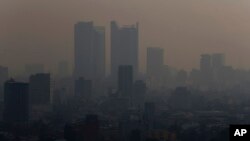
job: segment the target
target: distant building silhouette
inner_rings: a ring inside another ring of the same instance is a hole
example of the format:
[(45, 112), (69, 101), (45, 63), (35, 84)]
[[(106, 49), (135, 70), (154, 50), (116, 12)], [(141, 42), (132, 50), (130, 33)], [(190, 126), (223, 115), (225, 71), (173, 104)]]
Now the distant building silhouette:
[(30, 84), (26, 83), (17, 82), (12, 79), (8, 81), (7, 81), (4, 86), (4, 115), (3, 117), (4, 121), (9, 122), (23, 122), (28, 121), (29, 117), (29, 85)]
[(93, 22), (80, 22), (76, 24), (75, 25), (75, 37), (74, 35), (75, 43), (75, 77), (84, 77), (86, 76), (91, 77), (92, 75), (92, 70), (91, 72), (92, 64), (92, 53), (93, 35)]
[(161, 73), (164, 65), (164, 50), (162, 48), (154, 47), (149, 47), (151, 48), (147, 48), (147, 75), (150, 77), (157, 77), (157, 76), (159, 77), (163, 74)]
[(92, 22), (78, 22), (75, 26), (74, 40), (75, 44), (75, 59), (74, 74), (75, 78), (84, 77), (84, 78), (93, 80), (94, 79), (99, 79), (104, 77), (105, 75), (105, 28), (103, 27), (95, 27)]
[(200, 83), (203, 88), (209, 88), (211, 86), (213, 77), (212, 74), (212, 68), (211, 55), (207, 54), (203, 54), (201, 55), (200, 64)]
[(83, 98), (88, 99), (91, 97), (92, 91), (92, 81), (90, 80), (86, 80), (82, 77), (81, 77), (75, 81), (75, 96), (79, 98)]
[(138, 72), (138, 49), (139, 45), (138, 36), (138, 23), (135, 25), (129, 26), (119, 27), (115, 21), (112, 21), (111, 24), (111, 73), (113, 80), (114, 81), (115, 81), (117, 76), (118, 68), (121, 65), (131, 65), (133, 68), (134, 75), (137, 76)]
[(215, 53), (217, 54), (212, 54), (212, 67), (216, 69), (220, 69), (224, 67), (225, 65), (225, 55), (220, 53)]
[(224, 87), (233, 75), (234, 74), (230, 73), (232, 68), (230, 66), (226, 66), (225, 63), (225, 55), (221, 53), (214, 53), (216, 54), (212, 54), (212, 63), (213, 79), (213, 85), (214, 83), (213, 87), (217, 87), (218, 89)]
[(201, 55), (200, 64), (200, 70), (205, 72), (206, 71), (212, 70), (211, 69), (211, 55), (207, 54), (203, 54)]
[(94, 34), (95, 40), (94, 38), (93, 53), (93, 67), (94, 79), (97, 80), (102, 80), (105, 76), (105, 59), (105, 28), (101, 26), (97, 26), (96, 25)]
[(51, 85), (50, 74), (48, 73), (39, 73), (30, 76), (30, 91), (31, 103), (37, 105), (49, 104), (50, 102), (50, 97)]
[(177, 72), (176, 77), (176, 86), (178, 87), (187, 85), (186, 84), (186, 82), (188, 78), (188, 74), (185, 70), (181, 70)]
[(133, 90), (133, 67), (130, 65), (126, 65), (122, 66), (119, 66), (118, 77), (118, 89), (122, 96), (127, 98), (131, 98)]
[(8, 68), (6, 67), (0, 66), (0, 99), (3, 99), (4, 91), (4, 85), (5, 81), (9, 80), (8, 79)]

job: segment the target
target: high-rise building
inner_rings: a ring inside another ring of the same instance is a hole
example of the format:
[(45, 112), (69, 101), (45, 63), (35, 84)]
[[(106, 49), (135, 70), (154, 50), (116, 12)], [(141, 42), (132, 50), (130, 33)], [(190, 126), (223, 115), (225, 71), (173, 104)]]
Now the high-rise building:
[(105, 31), (104, 27), (95, 27), (92, 22), (78, 22), (75, 26), (74, 36), (75, 48), (75, 56), (74, 77), (76, 78), (83, 77), (87, 79), (101, 79), (97, 77), (104, 77), (105, 73)]
[(162, 70), (164, 65), (164, 50), (162, 48), (154, 47), (149, 47), (151, 48), (147, 48), (147, 75), (149, 76), (153, 76), (155, 77), (161, 75)]
[(185, 70), (181, 70), (177, 72), (176, 76), (175, 80), (176, 78), (176, 86), (180, 87), (181, 86), (185, 86), (188, 79), (188, 74)]
[(119, 27), (115, 21), (112, 21), (111, 24), (111, 75), (114, 82), (116, 79), (119, 66), (124, 65), (131, 65), (133, 69), (135, 76), (137, 76), (138, 72), (138, 49), (139, 45), (138, 36), (138, 22), (137, 25), (133, 25), (129, 26)]
[(207, 54), (203, 54), (201, 55), (200, 64), (200, 70), (203, 71), (207, 71), (211, 69), (211, 55)]
[[(228, 79), (225, 79), (226, 77), (224, 77), (226, 73), (225, 56), (225, 55), (221, 53), (214, 53), (216, 54), (212, 54), (211, 61), (212, 59), (212, 61), (211, 65), (212, 63), (213, 80), (213, 87), (222, 88), (225, 83), (223, 82), (227, 82)], [(228, 77), (228, 78), (232, 78), (230, 77)]]
[(50, 102), (50, 95), (51, 87), (50, 74), (48, 73), (39, 73), (30, 76), (30, 91), (31, 103), (36, 105), (40, 105), (49, 104)]
[(4, 86), (4, 112), (3, 117), (4, 121), (9, 122), (23, 122), (28, 121), (29, 117), (29, 84), (27, 83), (16, 82), (12, 79), (8, 81), (7, 81)]
[(225, 65), (225, 55), (220, 53), (214, 53), (216, 54), (212, 54), (212, 67), (215, 69), (220, 69), (224, 67)]
[(92, 54), (93, 36), (93, 22), (80, 22), (76, 24), (75, 25), (74, 33), (75, 51), (75, 70), (74, 74), (76, 78), (80, 77), (84, 77), (86, 76), (90, 77), (92, 73), (91, 69), (92, 67)]
[(122, 66), (119, 66), (118, 75), (118, 89), (122, 96), (127, 98), (131, 98), (133, 90), (133, 67), (130, 65), (126, 65)]
[(212, 67), (211, 60), (211, 55), (207, 54), (203, 54), (201, 55), (200, 64), (200, 84), (202, 87), (207, 89), (207, 88), (211, 87), (213, 79)]
[(96, 26), (95, 28), (94, 37), (93, 54), (93, 70), (94, 76), (93, 76), (95, 80), (100, 80), (104, 78), (106, 74), (105, 73), (105, 68), (106, 70), (105, 63), (105, 32), (105, 28), (101, 26)]
[(91, 80), (86, 80), (82, 77), (81, 77), (75, 81), (75, 96), (79, 98), (82, 98), (89, 99), (91, 95), (92, 91), (92, 84)]
[(5, 67), (0, 66), (0, 99), (3, 99), (4, 89), (4, 85), (5, 81), (9, 80), (8, 79), (8, 69), (9, 68)]

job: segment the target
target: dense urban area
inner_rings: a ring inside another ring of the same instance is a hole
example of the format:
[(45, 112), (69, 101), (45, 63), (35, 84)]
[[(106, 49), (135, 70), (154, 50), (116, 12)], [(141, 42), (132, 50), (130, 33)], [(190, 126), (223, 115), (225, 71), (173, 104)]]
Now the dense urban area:
[[(74, 63), (73, 72), (70, 71), (70, 64), (66, 61), (58, 62), (58, 73), (45, 72), (44, 64), (37, 63), (24, 65), (22, 72), (15, 76), (10, 76), (8, 66), (0, 66), (0, 112), (1, 116), (0, 129), (0, 141), (7, 141), (229, 141), (229, 124), (250, 124), (250, 118), (250, 71), (231, 67), (230, 62), (226, 62), (226, 55), (220, 52), (200, 54), (200, 64), (197, 68), (190, 71), (176, 69), (164, 63), (164, 49), (160, 47), (148, 47), (146, 57), (146, 73), (141, 73), (138, 69), (139, 63), (138, 59), (139, 49), (139, 24), (124, 26), (120, 26), (113, 20), (110, 25), (110, 31), (105, 30), (104, 26), (95, 26), (93, 22), (79, 22), (74, 25)], [(106, 64), (105, 32), (110, 32), (110, 38), (111, 46), (110, 55), (111, 59), (110, 66)], [(111, 72), (107, 74), (106, 67), (110, 67)]]

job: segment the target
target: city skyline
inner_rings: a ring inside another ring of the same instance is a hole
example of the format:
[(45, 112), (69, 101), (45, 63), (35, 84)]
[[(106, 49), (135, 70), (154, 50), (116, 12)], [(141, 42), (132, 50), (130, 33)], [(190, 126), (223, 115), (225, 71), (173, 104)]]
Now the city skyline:
[(249, 10), (250, 2), (246, 1), (224, 0), (217, 1), (205, 0), (187, 0), (183, 1), (169, 0), (107, 0), (103, 1), (95, 0), (77, 0), (73, 1), (63, 0), (45, 0), (41, 1), (27, 0), (12, 1), (2, 0), (0, 4), (0, 135), (0, 141), (162, 141), (227, 141), (236, 137), (233, 131), (239, 132), (240, 128), (246, 132), (250, 122), (250, 54), (250, 25)]
[[(94, 21), (97, 25), (101, 25), (107, 28), (106, 39), (107, 50), (106, 55), (109, 56), (110, 44), (109, 33), (109, 22), (115, 20), (124, 25), (140, 22), (140, 43), (139, 66), (141, 71), (145, 71), (146, 57), (146, 48), (150, 46), (158, 46), (163, 48), (166, 52), (164, 61), (169, 65), (178, 68), (190, 69), (194, 67), (198, 67), (198, 59), (200, 54), (205, 53), (216, 53), (218, 52), (227, 54), (228, 62), (237, 68), (244, 68), (249, 69), (249, 63), (244, 60), (249, 60), (248, 54), (249, 50), (249, 31), (248, 8), (249, 3), (246, 1), (237, 2), (232, 0), (219, 2), (207, 1), (199, 2), (192, 0), (183, 2), (167, 1), (160, 1), (154, 2), (146, 1), (141, 4), (139, 0), (116, 3), (112, 0), (101, 2), (87, 0), (82, 2), (76, 1), (69, 4), (67, 1), (61, 1), (61, 6), (57, 5), (57, 1), (50, 2), (46, 1), (40, 2), (33, 2), (29, 0), (24, 0), (16, 3), (1, 1), (1, 12), (0, 17), (4, 19), (0, 26), (2, 29), (0, 36), (1, 55), (0, 62), (3, 66), (8, 66), (12, 70), (21, 70), (24, 64), (41, 63), (46, 64), (46, 70), (55, 70), (57, 62), (63, 60), (67, 60), (73, 67), (73, 32), (72, 27), (78, 21)], [(135, 9), (130, 10), (128, 5), (132, 5)], [(109, 66), (110, 58), (108, 57), (106, 62)], [(33, 61), (36, 56), (37, 62)], [(84, 5), (90, 5), (88, 8)]]
[[(28, 64), (24, 64), (21, 70), (16, 74), (23, 75), (29, 75), (41, 72), (51, 73), (56, 75), (60, 75), (58, 69), (62, 62), (67, 66), (66, 71), (69, 71), (67, 75), (75, 75), (76, 78), (81, 77), (92, 79), (104, 78), (104, 76), (112, 75), (112, 66), (118, 68), (119, 65), (132, 65), (135, 72), (142, 74), (147, 74), (148, 64), (148, 57), (150, 57), (149, 50), (154, 51), (151, 49), (158, 50), (163, 54), (159, 54), (161, 57), (161, 63), (162, 67), (169, 66), (177, 70), (185, 70), (190, 72), (194, 69), (199, 69), (200, 65), (200, 62), (194, 67), (188, 69), (171, 66), (166, 63), (165, 58), (168, 58), (165, 56), (166, 52), (164, 47), (154, 46), (150, 46), (146, 47), (146, 51), (144, 59), (146, 60), (145, 64), (144, 69), (140, 68), (140, 51), (139, 23), (132, 25), (125, 25), (119, 26), (116, 21), (110, 21), (110, 35), (109, 39), (111, 44), (107, 47), (106, 43), (107, 41), (106, 27), (99, 25), (94, 25), (94, 21), (77, 21), (74, 26), (74, 48), (74, 60), (72, 65), (67, 65), (72, 61), (59, 60), (54, 70), (45, 67), (46, 64), (36, 62)], [(223, 58), (220, 63), (226, 64), (232, 66), (231, 62), (226, 63), (226, 54), (222, 52), (204, 52), (195, 57), (199, 57), (205, 55), (209, 55), (211, 58), (211, 66), (213, 63), (213, 57), (218, 59)], [(113, 39), (115, 44), (114, 47), (122, 49), (121, 53), (112, 50), (112, 31), (115, 38)], [(112, 52), (117, 55), (113, 60), (117, 60), (118, 56), (120, 59), (120, 63), (112, 64)], [(79, 68), (84, 66), (88, 66), (88, 72), (83, 73), (79, 74), (80, 71), (84, 72), (87, 69)], [(133, 59), (129, 62), (126, 56), (131, 55)], [(81, 60), (86, 60), (85, 64), (81, 64), (77, 63)], [(14, 71), (10, 69), (9, 73), (13, 75), (11, 72)], [(135, 38), (132, 40), (128, 38)], [(107, 48), (111, 48), (108, 50), (107, 52)], [(198, 58), (195, 62), (198, 62)], [(235, 67), (237, 69), (243, 69), (239, 68)], [(122, 60), (122, 55), (124, 56)], [(126, 46), (123, 44), (127, 44)]]

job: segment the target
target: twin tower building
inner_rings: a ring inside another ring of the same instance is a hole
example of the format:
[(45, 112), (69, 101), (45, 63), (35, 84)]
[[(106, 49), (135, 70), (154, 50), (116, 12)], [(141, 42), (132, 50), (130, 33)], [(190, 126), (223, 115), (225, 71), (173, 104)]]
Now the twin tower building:
[[(79, 96), (91, 93), (92, 81), (97, 82), (103, 82), (106, 74), (105, 71), (106, 53), (105, 44), (105, 28), (94, 26), (93, 22), (78, 22), (74, 28), (75, 58), (74, 79), (76, 80), (75, 85), (75, 95)], [(31, 75), (30, 79), (30, 83), (17, 82), (12, 79), (6, 82), (4, 86), (4, 111), (3, 115), (4, 121), (11, 122), (16, 121), (21, 122), (29, 120), (29, 100), (34, 104), (38, 104), (46, 105), (50, 103), (50, 74), (42, 74)], [(120, 81), (118, 82), (119, 88), (123, 93), (131, 94), (131, 92), (133, 81), (133, 74), (138, 74), (138, 24), (136, 25), (120, 27), (115, 22), (111, 22), (111, 77), (116, 83), (118, 72), (118, 67), (122, 68), (119, 72), (119, 77)], [(0, 71), (5, 69), (0, 68)]]
[(133, 72), (136, 76), (138, 73), (138, 49), (139, 45), (138, 38), (138, 24), (134, 25), (119, 27), (115, 21), (112, 21), (110, 28), (111, 28), (110, 37), (111, 51), (110, 53), (106, 52), (106, 44), (105, 40), (106, 35), (104, 27), (94, 26), (93, 22), (79, 22), (75, 24), (74, 31), (75, 54), (74, 75), (75, 79), (82, 77), (86, 79), (97, 81), (101, 80), (105, 77), (106, 63), (106, 54), (110, 54), (111, 58), (111, 79), (115, 81), (117, 80), (118, 70), (119, 66), (128, 66), (126, 65), (132, 66)]

